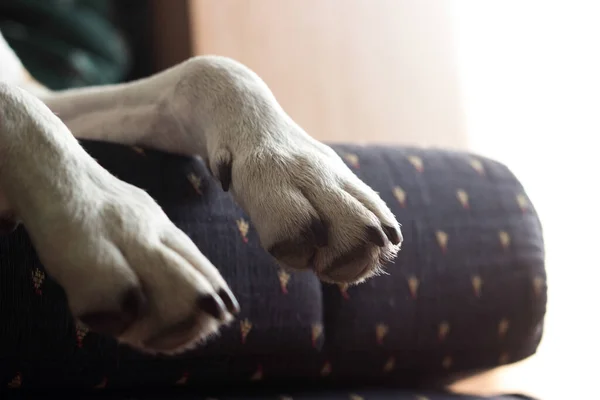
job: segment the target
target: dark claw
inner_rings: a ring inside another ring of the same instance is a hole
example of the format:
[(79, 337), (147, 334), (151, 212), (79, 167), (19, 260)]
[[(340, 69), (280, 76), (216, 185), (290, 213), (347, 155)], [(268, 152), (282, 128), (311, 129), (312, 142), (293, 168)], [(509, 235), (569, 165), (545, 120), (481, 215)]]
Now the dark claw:
[(223, 191), (227, 192), (228, 191), (232, 181), (232, 165), (231, 161), (224, 161), (217, 165), (218, 173), (219, 180), (220, 180)]
[(113, 311), (95, 312), (89, 313), (79, 317), (79, 320), (90, 329), (98, 333), (113, 336), (117, 336), (123, 333), (132, 322), (142, 313), (146, 303), (146, 299), (140, 290), (134, 288), (127, 291), (123, 298), (120, 311)]
[(328, 229), (325, 223), (323, 223), (320, 219), (314, 218), (311, 224), (310, 229), (314, 237), (315, 243), (317, 247), (323, 247), (327, 246), (328, 242)]
[(142, 314), (146, 308), (147, 300), (143, 293), (138, 288), (132, 288), (126, 292), (123, 298), (122, 305), (122, 310), (129, 318), (133, 320), (138, 318)]
[(226, 307), (222, 300), (218, 297), (210, 294), (208, 295), (204, 295), (198, 299), (197, 303), (199, 307), (203, 312), (207, 313), (216, 319), (223, 321), (226, 317)]
[(383, 232), (378, 228), (373, 226), (369, 226), (366, 230), (367, 234), (367, 240), (375, 244), (380, 247), (384, 247), (386, 243), (386, 240)]
[(228, 288), (222, 288), (218, 293), (223, 302), (226, 306), (228, 311), (232, 314), (238, 314), (240, 311), (240, 306), (237, 300)]
[(384, 226), (383, 229), (387, 237), (390, 241), (392, 243), (395, 245), (401, 244), (402, 240), (402, 235), (400, 231), (400, 230), (393, 226)]

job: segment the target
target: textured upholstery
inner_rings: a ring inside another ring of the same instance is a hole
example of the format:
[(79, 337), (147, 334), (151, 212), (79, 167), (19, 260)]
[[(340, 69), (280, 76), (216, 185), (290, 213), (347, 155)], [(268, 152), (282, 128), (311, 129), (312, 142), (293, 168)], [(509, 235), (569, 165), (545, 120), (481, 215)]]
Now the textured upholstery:
[(389, 274), (352, 288), (321, 284), (311, 273), (284, 273), (261, 247), (251, 222), (212, 178), (201, 161), (136, 148), (83, 141), (83, 145), (103, 166), (120, 178), (147, 190), (220, 270), (241, 303), (242, 315), (216, 339), (199, 349), (174, 358), (144, 356), (72, 323), (61, 288), (46, 275), (23, 228), (0, 240), (0, 386), (32, 388), (56, 387), (111, 388), (146, 386), (206, 387), (220, 382), (270, 384), (278, 382), (358, 382), (402, 383), (443, 378), (519, 360), (534, 353), (541, 337), (546, 298), (543, 245), (540, 223), (521, 185), (503, 164), (461, 153), (403, 148), (334, 146), (350, 167), (385, 199), (403, 226), (404, 244), (397, 260), (388, 267)]
[(374, 188), (390, 206), (403, 226), (404, 244), (397, 260), (388, 270), (391, 275), (378, 278), (343, 292), (333, 287), (325, 287), (323, 293), (326, 321), (326, 343), (338, 365), (335, 371), (354, 377), (378, 376), (383, 373), (397, 376), (416, 370), (429, 374), (484, 368), (522, 359), (533, 353), (542, 334), (542, 322), (545, 311), (545, 283), (543, 243), (539, 221), (520, 184), (505, 166), (496, 162), (456, 152), (408, 149), (362, 148), (339, 146), (335, 149), (354, 165), (354, 171)]

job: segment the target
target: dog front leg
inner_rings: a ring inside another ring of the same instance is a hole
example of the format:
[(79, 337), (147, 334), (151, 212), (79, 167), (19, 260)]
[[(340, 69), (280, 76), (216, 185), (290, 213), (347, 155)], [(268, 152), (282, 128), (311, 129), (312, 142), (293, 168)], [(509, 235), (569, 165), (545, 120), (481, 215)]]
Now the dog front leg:
[[(184, 84), (183, 80), (198, 62), (188, 61), (150, 77), (129, 83), (72, 89), (47, 93), (39, 97), (69, 128), (77, 138), (103, 141), (128, 145), (142, 145), (159, 150), (186, 155), (200, 155), (206, 153), (200, 148), (197, 135), (186, 141), (183, 132), (181, 116), (189, 114), (190, 106), (181, 103), (178, 93), (180, 86)], [(199, 103), (195, 109), (199, 109), (203, 106)]]
[(141, 350), (174, 353), (185, 349), (215, 333), (223, 323), (231, 321), (239, 306), (218, 271), (186, 235), (171, 222), (163, 211), (146, 192), (117, 179), (93, 160), (79, 144), (65, 125), (39, 100), (27, 92), (0, 82), (0, 177), (1, 209), (5, 214), (9, 212), (21, 219), (46, 270), (64, 288), (72, 315), (95, 331), (108, 334)]
[(229, 190), (253, 221), (263, 246), (284, 266), (299, 269), (311, 269), (324, 281), (354, 283), (381, 272), (381, 265), (395, 256), (402, 238), (396, 219), (379, 195), (360, 180), (331, 148), (311, 138), (284, 112), (267, 86), (257, 75), (246, 67), (230, 59), (210, 56), (194, 58), (153, 77), (133, 83), (105, 88), (82, 89), (56, 94), (45, 102), (58, 113), (77, 136), (147, 146), (161, 150), (203, 157), (215, 177), (220, 180), (224, 190)]

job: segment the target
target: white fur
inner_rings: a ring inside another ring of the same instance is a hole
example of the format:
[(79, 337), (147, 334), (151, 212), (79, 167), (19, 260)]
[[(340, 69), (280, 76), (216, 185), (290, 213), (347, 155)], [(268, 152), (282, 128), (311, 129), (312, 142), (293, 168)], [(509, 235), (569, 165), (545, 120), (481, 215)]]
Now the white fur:
[(1, 62), (0, 73), (0, 82), (4, 82), (15, 85), (20, 84), (25, 78), (26, 72), (21, 62), (5, 40), (3, 36), (0, 33), (0, 58)]
[[(213, 294), (226, 285), (216, 268), (200, 252), (186, 235), (172, 224), (157, 204), (143, 191), (121, 181), (102, 168), (83, 150), (74, 137), (143, 146), (179, 154), (199, 156), (210, 161), (210, 169), (218, 177), (218, 165), (225, 160), (232, 163), (232, 195), (249, 215), (265, 248), (286, 240), (295, 241), (312, 219), (318, 218), (327, 221), (329, 236), (328, 244), (317, 249), (310, 266), (305, 257), (292, 255), (283, 260), (287, 266), (312, 269), (324, 281), (356, 283), (380, 271), (380, 260), (392, 259), (400, 247), (387, 241), (382, 248), (364, 241), (365, 227), (387, 225), (399, 228), (394, 216), (377, 194), (354, 175), (332, 149), (311, 138), (282, 109), (265, 83), (245, 66), (224, 57), (208, 56), (194, 58), (154, 76), (132, 83), (54, 92), (36, 92), (41, 101), (16, 85), (29, 90), (26, 74), (0, 72), (0, 132), (0, 214), (14, 213), (22, 220), (47, 271), (65, 288), (74, 317), (96, 310), (118, 309), (116, 302), (120, 294), (132, 287), (140, 287), (149, 299), (148, 311), (128, 327), (119, 339), (139, 348), (174, 352), (216, 332), (221, 322), (202, 312), (195, 324), (156, 348), (143, 345), (147, 338), (195, 314), (198, 294)], [(327, 269), (334, 259), (358, 246), (365, 250), (340, 268)], [(0, 59), (3, 65), (20, 65), (4, 42), (0, 40)]]

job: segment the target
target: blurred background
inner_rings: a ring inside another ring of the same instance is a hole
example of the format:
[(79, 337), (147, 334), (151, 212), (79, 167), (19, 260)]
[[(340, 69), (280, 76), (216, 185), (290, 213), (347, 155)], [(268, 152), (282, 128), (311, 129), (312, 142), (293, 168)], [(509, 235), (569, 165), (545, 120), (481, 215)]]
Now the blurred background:
[(373, 143), (451, 148), (470, 151), (492, 157), (508, 165), (524, 185), (543, 221), (547, 251), (549, 306), (544, 338), (539, 353), (527, 361), (457, 384), (455, 390), (478, 393), (518, 390), (547, 399), (575, 398), (579, 393), (593, 399), (600, 352), (597, 337), (600, 327), (595, 311), (600, 302), (597, 292), (600, 264), (596, 251), (600, 215), (596, 187), (599, 181), (600, 85), (600, 1), (473, 0), (1, 0), (0, 5), (0, 29), (35, 78), (54, 89), (131, 80), (152, 74), (195, 55), (216, 54), (232, 57), (249, 66), (265, 80), (288, 113), (314, 137), (326, 142)]

